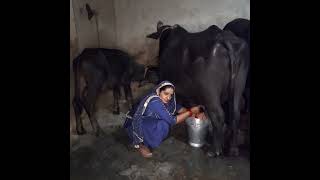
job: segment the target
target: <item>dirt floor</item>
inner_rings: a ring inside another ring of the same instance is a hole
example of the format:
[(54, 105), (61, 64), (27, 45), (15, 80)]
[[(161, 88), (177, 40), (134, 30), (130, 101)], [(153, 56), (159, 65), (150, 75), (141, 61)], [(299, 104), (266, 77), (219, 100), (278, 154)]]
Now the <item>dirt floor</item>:
[[(97, 115), (99, 124), (107, 135), (97, 138), (93, 135), (90, 123), (86, 115), (82, 116), (88, 134), (81, 136), (75, 135), (75, 130), (74, 111), (70, 102), (70, 129), (71, 133), (70, 138), (70, 180), (109, 180), (125, 179), (136, 180), (150, 180), (167, 179), (165, 180), (181, 179), (204, 180), (208, 179), (217, 180), (246, 180), (250, 179), (250, 164), (248, 156), (248, 150), (242, 149), (240, 157), (234, 158), (209, 158), (206, 154), (208, 149), (208, 145), (201, 148), (195, 148), (188, 145), (187, 140), (187, 133), (185, 124), (178, 125), (173, 128), (169, 137), (161, 144), (159, 148), (154, 149), (152, 159), (144, 159), (137, 151), (128, 146), (128, 139), (122, 128), (125, 114), (128, 109), (127, 104), (122, 96), (120, 107), (121, 112), (119, 116), (111, 114), (112, 100), (112, 94), (110, 91), (105, 93), (99, 98)], [(133, 93), (134, 97), (141, 95), (149, 90), (153, 86), (149, 84), (139, 89), (133, 88)], [(72, 97), (73, 87), (70, 88)]]

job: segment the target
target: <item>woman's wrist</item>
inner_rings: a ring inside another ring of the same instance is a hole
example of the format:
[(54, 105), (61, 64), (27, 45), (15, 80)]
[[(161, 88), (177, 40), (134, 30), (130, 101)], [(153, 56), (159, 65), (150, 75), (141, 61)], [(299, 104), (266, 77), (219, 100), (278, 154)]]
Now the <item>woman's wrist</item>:
[(193, 114), (191, 110), (192, 109), (187, 109), (187, 112), (189, 112), (189, 116), (190, 118)]

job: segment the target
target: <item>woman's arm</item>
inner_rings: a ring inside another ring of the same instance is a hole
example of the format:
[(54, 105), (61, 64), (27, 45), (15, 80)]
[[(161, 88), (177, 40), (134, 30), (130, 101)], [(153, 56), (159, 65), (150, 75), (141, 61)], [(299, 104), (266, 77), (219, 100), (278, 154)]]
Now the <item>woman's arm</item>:
[(176, 105), (176, 110), (177, 108), (176, 113), (179, 114), (183, 112), (187, 111), (187, 109), (179, 104), (177, 102)]
[(187, 108), (183, 107), (181, 107), (177, 113), (178, 114), (180, 114), (187, 111)]
[(181, 108), (180, 108), (178, 112), (181, 112), (176, 116), (172, 116), (168, 111), (165, 106), (160, 99), (154, 99), (156, 100), (152, 100), (149, 105), (150, 109), (151, 110), (157, 113), (160, 117), (162, 119), (166, 121), (171, 125), (178, 124), (184, 121), (189, 117), (198, 113), (199, 113), (199, 106), (192, 107), (191, 109)]
[(148, 106), (149, 106), (150, 110), (156, 112), (160, 117), (162, 119), (166, 121), (172, 125), (180, 123), (184, 121), (185, 119), (193, 114), (191, 111), (187, 111), (187, 109), (185, 108), (180, 108), (178, 112), (182, 112), (176, 116), (171, 115), (168, 111), (165, 106), (161, 101), (160, 99), (154, 99), (156, 100), (152, 100)]

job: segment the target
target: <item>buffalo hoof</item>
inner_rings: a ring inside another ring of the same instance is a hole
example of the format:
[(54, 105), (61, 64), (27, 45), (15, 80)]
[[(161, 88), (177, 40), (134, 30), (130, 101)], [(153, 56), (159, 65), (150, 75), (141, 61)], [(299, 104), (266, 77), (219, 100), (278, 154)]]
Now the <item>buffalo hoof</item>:
[(232, 147), (229, 152), (229, 156), (231, 156), (235, 157), (239, 156), (239, 151), (238, 147)]
[(96, 131), (95, 132), (95, 136), (97, 137), (101, 137), (105, 136), (105, 132), (100, 128)]
[(77, 128), (77, 134), (79, 135), (83, 135), (87, 133), (85, 129), (83, 127), (81, 128)]
[(130, 109), (133, 109), (133, 106), (130, 102), (129, 105), (128, 105)]
[(207, 154), (208, 157), (221, 158), (223, 158), (223, 156), (221, 152), (216, 152), (208, 151)]
[(120, 111), (119, 110), (115, 110), (114, 109), (113, 114), (119, 115), (120, 113)]

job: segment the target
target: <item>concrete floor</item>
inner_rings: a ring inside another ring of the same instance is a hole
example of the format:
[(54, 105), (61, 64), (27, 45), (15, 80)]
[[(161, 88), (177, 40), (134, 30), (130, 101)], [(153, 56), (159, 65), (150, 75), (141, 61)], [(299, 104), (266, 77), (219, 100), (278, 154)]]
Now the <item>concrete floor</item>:
[[(227, 158), (219, 159), (206, 157), (207, 145), (199, 149), (191, 147), (187, 143), (187, 135), (185, 123), (174, 127), (169, 138), (162, 143), (159, 148), (154, 149), (152, 159), (144, 159), (138, 152), (128, 146), (128, 140), (126, 135), (121, 127), (124, 121), (124, 116), (128, 109), (126, 104), (123, 99), (120, 105), (121, 111), (120, 115), (114, 115), (111, 113), (112, 101), (112, 94), (110, 91), (105, 93), (99, 98), (97, 115), (99, 124), (106, 134), (104, 137), (97, 138), (93, 135), (90, 123), (86, 115), (82, 116), (84, 120), (84, 125), (89, 134), (81, 136), (76, 135), (74, 129), (75, 125), (74, 120), (74, 112), (70, 103), (70, 129), (71, 133), (70, 138), (70, 180), (99, 180), (101, 179), (106, 180), (110, 179), (115, 180), (119, 179), (140, 180), (146, 179), (150, 180), (165, 179), (169, 180), (174, 179), (187, 179), (200, 180), (204, 179), (221, 180), (246, 180), (250, 179), (250, 162), (246, 155), (247, 151), (241, 151), (241, 156), (237, 158)], [(147, 91), (153, 86), (149, 84), (139, 89), (133, 87), (133, 94), (135, 98)], [(71, 96), (73, 96), (73, 87), (71, 87)]]
[(70, 162), (70, 179), (74, 180), (91, 179), (89, 180), (108, 179), (151, 179), (211, 179), (228, 180), (232, 179), (236, 180), (245, 180), (250, 179), (250, 165), (249, 160), (243, 157), (237, 158), (228, 158), (220, 159), (208, 158), (205, 154), (205, 150), (191, 147), (185, 143), (172, 136), (164, 141), (161, 146), (153, 151), (154, 156), (150, 159), (145, 159), (137, 152), (127, 146), (127, 139), (121, 128), (119, 128), (114, 131), (109, 133), (103, 138), (92, 140), (91, 145), (84, 145), (71, 153)]

